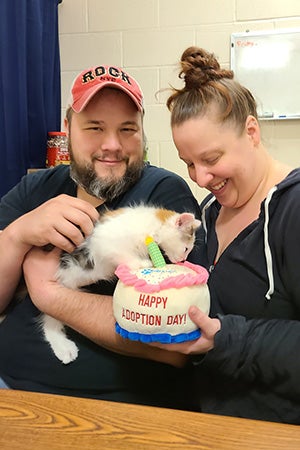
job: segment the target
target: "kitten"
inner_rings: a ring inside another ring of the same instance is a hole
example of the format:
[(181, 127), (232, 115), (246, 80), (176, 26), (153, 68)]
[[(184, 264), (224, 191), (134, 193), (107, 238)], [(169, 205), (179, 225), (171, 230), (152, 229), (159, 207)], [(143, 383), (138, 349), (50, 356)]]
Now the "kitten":
[(172, 263), (184, 261), (194, 246), (195, 236), (195, 230), (200, 226), (200, 222), (190, 213), (180, 213), (155, 207), (141, 205), (133, 207), (129, 207), (107, 212), (101, 216), (92, 233), (83, 243), (70, 254), (64, 253), (61, 258), (59, 270), (57, 275), (59, 282), (67, 287), (77, 289), (100, 280), (109, 280), (113, 278), (115, 270), (119, 264), (127, 264), (132, 269), (152, 266), (145, 242), (145, 237), (150, 235)]
[[(181, 213), (150, 206), (138, 205), (140, 206), (127, 207), (104, 213), (96, 224), (92, 233), (82, 244), (71, 253), (62, 253), (60, 264), (57, 274), (57, 280), (65, 286), (74, 289), (78, 289), (101, 280), (114, 280), (114, 273), (119, 264), (125, 264), (133, 269), (153, 266), (145, 243), (146, 236), (151, 236), (172, 263), (184, 261), (194, 246), (196, 229), (200, 226), (200, 222), (190, 213)], [(50, 316), (43, 314), (41, 320), (44, 335), (56, 356), (62, 363), (67, 364), (76, 359), (78, 354), (78, 349), (74, 342), (67, 338), (63, 324)]]

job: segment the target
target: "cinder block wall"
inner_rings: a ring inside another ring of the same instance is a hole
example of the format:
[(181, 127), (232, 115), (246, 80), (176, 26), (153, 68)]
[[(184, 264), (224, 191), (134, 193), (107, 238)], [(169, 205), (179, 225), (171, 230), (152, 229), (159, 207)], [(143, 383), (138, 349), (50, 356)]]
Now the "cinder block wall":
[[(249, 31), (300, 27), (300, 0), (294, 0), (155, 0), (115, 0), (110, 2), (101, 0), (64, 0), (59, 6), (59, 21), (61, 57), (63, 118), (68, 98), (70, 84), (78, 72), (89, 66), (100, 64), (109, 64), (123, 66), (139, 81), (145, 96), (145, 128), (149, 146), (149, 159), (154, 164), (165, 167), (182, 175), (189, 183), (196, 197), (201, 200), (207, 191), (198, 187), (189, 180), (185, 165), (178, 159), (176, 149), (172, 142), (169, 121), (169, 113), (165, 105), (168, 92), (162, 90), (171, 85), (180, 87), (180, 82), (177, 78), (177, 63), (184, 49), (191, 45), (201, 46), (215, 53), (218, 57), (221, 64), (229, 67), (230, 57), (230, 33)], [(275, 157), (295, 166), (300, 165), (300, 120), (290, 120), (281, 122), (271, 121), (262, 123), (263, 136), (265, 143)]]

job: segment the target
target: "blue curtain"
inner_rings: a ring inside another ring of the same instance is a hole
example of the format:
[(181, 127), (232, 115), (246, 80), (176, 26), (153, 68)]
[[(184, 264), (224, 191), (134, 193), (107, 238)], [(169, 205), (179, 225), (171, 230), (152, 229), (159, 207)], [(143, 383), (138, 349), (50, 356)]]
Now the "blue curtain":
[(58, 26), (58, 5), (61, 0), (0, 0), (0, 198), (18, 182), (30, 167), (40, 168), (45, 167), (47, 132), (51, 131), (60, 130), (61, 118), (61, 102), (59, 45)]

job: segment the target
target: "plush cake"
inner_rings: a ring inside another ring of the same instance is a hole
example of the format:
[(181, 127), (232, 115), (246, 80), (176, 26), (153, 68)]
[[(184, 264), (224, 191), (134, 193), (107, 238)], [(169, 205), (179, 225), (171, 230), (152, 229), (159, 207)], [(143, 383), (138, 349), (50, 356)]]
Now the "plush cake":
[(205, 268), (187, 262), (175, 264), (165, 264), (160, 267), (152, 267), (135, 270), (131, 270), (123, 264), (117, 268), (116, 273), (119, 279), (114, 294), (113, 305), (116, 322), (116, 331), (122, 336), (129, 339), (144, 342), (174, 343), (197, 339), (201, 335), (200, 331), (188, 316), (188, 310), (191, 305), (197, 305), (203, 312), (208, 313), (210, 306), (210, 297), (207, 285), (208, 273)]

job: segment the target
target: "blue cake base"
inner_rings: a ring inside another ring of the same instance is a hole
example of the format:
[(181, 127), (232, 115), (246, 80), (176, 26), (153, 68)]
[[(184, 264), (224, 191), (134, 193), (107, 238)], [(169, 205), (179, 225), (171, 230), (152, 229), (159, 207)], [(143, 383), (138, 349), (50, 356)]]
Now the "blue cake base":
[(175, 335), (171, 335), (167, 333), (148, 334), (144, 334), (136, 332), (130, 332), (124, 329), (117, 323), (115, 325), (116, 332), (123, 337), (135, 341), (139, 341), (145, 343), (159, 342), (165, 344), (176, 343), (180, 343), (184, 342), (198, 339), (201, 335), (201, 333), (199, 329), (193, 331), (189, 333), (183, 333)]

